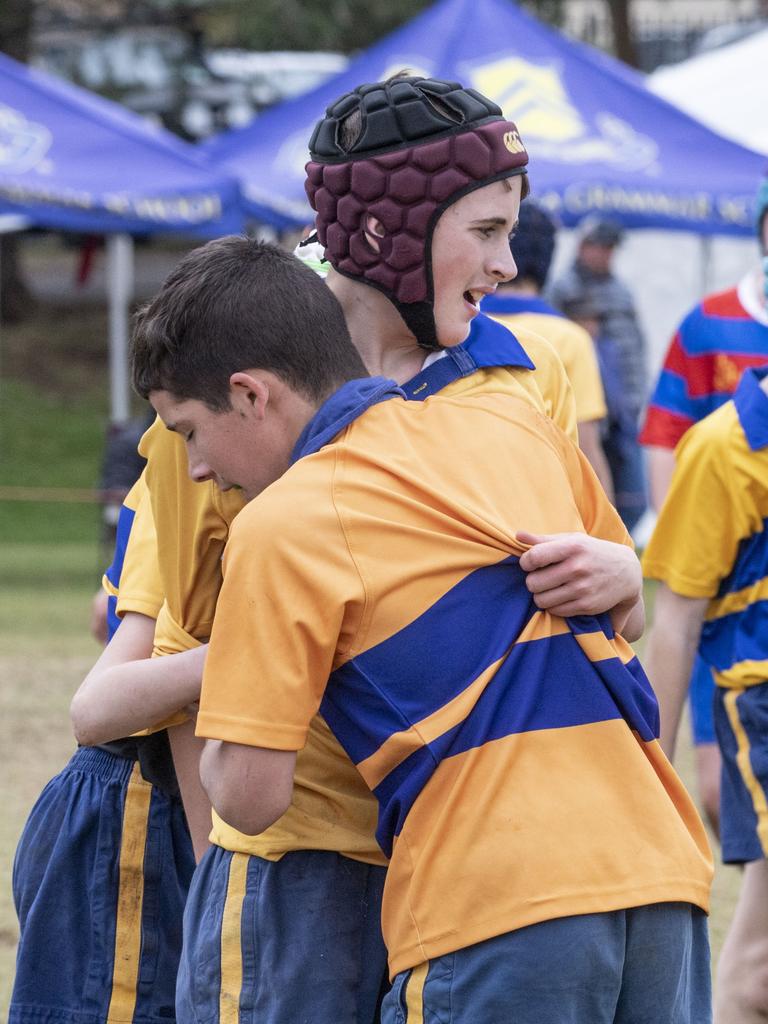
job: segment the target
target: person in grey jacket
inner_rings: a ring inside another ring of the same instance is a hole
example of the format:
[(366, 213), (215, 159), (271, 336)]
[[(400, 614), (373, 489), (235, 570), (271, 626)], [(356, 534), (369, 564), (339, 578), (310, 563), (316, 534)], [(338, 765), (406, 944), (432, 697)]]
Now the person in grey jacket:
[(646, 343), (638, 321), (633, 298), (627, 286), (613, 273), (612, 265), (615, 252), (623, 237), (622, 228), (616, 221), (591, 215), (582, 221), (578, 229), (579, 244), (576, 257), (571, 267), (550, 285), (545, 297), (567, 316), (580, 322), (592, 333), (596, 343), (608, 409), (604, 447), (612, 473), (617, 509), (630, 532), (642, 516), (647, 506), (647, 484), (642, 450), (638, 443), (639, 416), (647, 396)]

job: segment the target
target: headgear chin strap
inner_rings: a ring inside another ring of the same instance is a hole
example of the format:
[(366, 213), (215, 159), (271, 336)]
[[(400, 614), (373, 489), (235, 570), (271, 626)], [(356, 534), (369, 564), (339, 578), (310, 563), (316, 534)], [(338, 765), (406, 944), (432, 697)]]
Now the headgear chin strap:
[[(440, 349), (434, 317), (434, 291), (431, 266), (431, 242), (436, 222), (447, 207), (473, 190), (524, 171), (529, 158), (514, 124), (504, 119), (500, 108), (480, 94), (457, 83), (416, 77), (399, 77), (386, 82), (363, 85), (332, 103), (312, 135), (305, 187), (316, 216), (317, 233), (329, 262), (339, 273), (377, 288), (392, 301), (421, 346), (429, 350)], [(386, 229), (376, 252), (365, 235), (365, 215), (374, 215)], [(348, 142), (349, 125), (356, 122), (360, 131)]]

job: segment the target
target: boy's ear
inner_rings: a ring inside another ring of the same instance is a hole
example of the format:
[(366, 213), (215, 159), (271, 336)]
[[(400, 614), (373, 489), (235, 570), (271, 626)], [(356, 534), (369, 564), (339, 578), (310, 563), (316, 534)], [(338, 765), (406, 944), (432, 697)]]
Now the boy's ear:
[(368, 243), (375, 252), (380, 252), (380, 245), (378, 240), (385, 236), (385, 230), (383, 225), (380, 220), (371, 214), (365, 214), (365, 226), (364, 231), (365, 237)]
[(260, 374), (246, 371), (239, 371), (231, 375), (229, 382), (231, 404), (234, 409), (244, 416), (255, 413), (259, 419), (264, 418), (269, 399), (269, 385)]

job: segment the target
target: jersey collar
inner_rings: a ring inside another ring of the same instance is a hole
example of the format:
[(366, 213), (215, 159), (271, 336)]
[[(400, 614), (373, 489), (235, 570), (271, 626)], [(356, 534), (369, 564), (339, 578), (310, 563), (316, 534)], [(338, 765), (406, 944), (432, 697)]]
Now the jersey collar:
[(553, 307), (540, 296), (496, 292), (485, 297), (482, 302), (482, 309), (484, 313), (492, 315), (516, 315), (526, 313), (544, 314), (563, 318), (563, 314)]
[(475, 368), (506, 367), (517, 367), (534, 370), (535, 366), (516, 337), (508, 328), (480, 312), (472, 321), (469, 335), (463, 343), (451, 351), (462, 350), (470, 355)]
[(403, 392), (394, 381), (381, 376), (348, 381), (324, 402), (307, 424), (296, 442), (291, 458), (291, 465), (302, 457), (315, 453), (331, 441), (346, 427), (374, 405), (394, 397), (405, 397)]
[(768, 396), (760, 386), (761, 380), (768, 375), (768, 368), (752, 369), (745, 370), (733, 399), (743, 432), (751, 450), (755, 451), (768, 446)]

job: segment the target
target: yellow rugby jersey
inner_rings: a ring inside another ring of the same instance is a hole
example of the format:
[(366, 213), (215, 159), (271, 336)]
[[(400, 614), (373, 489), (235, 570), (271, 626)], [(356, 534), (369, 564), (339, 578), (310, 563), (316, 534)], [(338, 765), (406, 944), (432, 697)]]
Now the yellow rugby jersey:
[[(210, 482), (198, 484), (189, 479), (184, 442), (158, 419), (143, 437), (139, 451), (147, 458), (147, 484), (153, 507), (159, 546), (159, 566), (166, 598), (159, 615), (154, 652), (160, 655), (188, 649), (208, 640), (221, 582), (221, 559), (230, 524), (243, 505), (243, 495), (237, 490), (222, 492)], [(270, 830), (257, 837), (244, 836), (214, 815), (210, 840), (222, 847), (275, 860), (295, 849), (332, 850), (365, 862), (380, 864), (386, 862), (374, 839), (376, 807), (358, 773), (319, 717), (313, 725), (312, 735), (297, 764), (294, 805)], [(176, 724), (180, 719), (174, 716), (162, 725)], [(133, 565), (138, 576), (142, 566)]]
[(392, 974), (473, 943), (543, 920), (665, 901), (688, 901), (707, 908), (712, 863), (701, 821), (657, 743), (658, 709), (650, 686), (629, 646), (612, 632), (608, 616), (562, 620), (537, 610), (525, 583), (515, 531), (582, 531), (629, 544), (625, 530), (581, 453), (530, 402), (499, 394), (428, 398), (423, 404), (392, 398), (372, 407), (321, 449), (323, 424), (339, 429), (334, 400), (347, 401), (354, 381), (323, 406), (298, 445), (301, 459), (239, 515), (231, 530), (198, 718), (200, 736), (276, 749), (300, 750), (318, 708), (378, 800), (378, 840), (390, 857), (382, 920)]
[(108, 611), (110, 635), (114, 632), (125, 612), (137, 612), (156, 619), (163, 601), (163, 592), (157, 561), (156, 537), (144, 471), (123, 501), (118, 521), (113, 562), (103, 577), (103, 586), (110, 598)]
[[(160, 654), (186, 649), (207, 639), (221, 580), (220, 556), (231, 521), (243, 505), (240, 491), (222, 493), (212, 484), (195, 484), (189, 479), (183, 441), (157, 420), (142, 439), (140, 451), (148, 460), (147, 470), (160, 544), (161, 571), (168, 596), (159, 616), (154, 650)], [(274, 860), (295, 849), (332, 850), (368, 863), (383, 864), (386, 860), (375, 840), (376, 805), (362, 779), (320, 716), (316, 717), (297, 763), (293, 805), (278, 822), (259, 837), (244, 836), (214, 815), (211, 841), (226, 849), (248, 853)], [(473, 327), (473, 362), (484, 366), (444, 387), (440, 395), (496, 393), (523, 398), (538, 410), (550, 416), (566, 433), (576, 437), (576, 421), (572, 393), (560, 361), (548, 343), (523, 331), (520, 336), (534, 366), (527, 367), (509, 332), (481, 316)]]
[(694, 598), (710, 598), (698, 650), (720, 686), (741, 688), (768, 681), (768, 458), (768, 397), (759, 385), (767, 370), (746, 370), (733, 399), (688, 430), (677, 446), (674, 477), (643, 561), (645, 576), (664, 581), (675, 593)]
[(519, 337), (530, 332), (543, 337), (552, 347), (562, 361), (566, 375), (573, 390), (578, 422), (587, 422), (604, 418), (607, 414), (603, 386), (594, 344), (590, 335), (584, 328), (563, 316), (539, 297), (498, 293), (486, 298), (483, 303), (484, 311)]
[(189, 478), (184, 445), (157, 419), (142, 438), (138, 451), (148, 460), (145, 473), (158, 540), (158, 560), (165, 598), (165, 605), (155, 640), (157, 653), (174, 653), (207, 640), (210, 633), (221, 576), (220, 562), (231, 521), (244, 503), (239, 491), (222, 492), (211, 482), (196, 484)]

